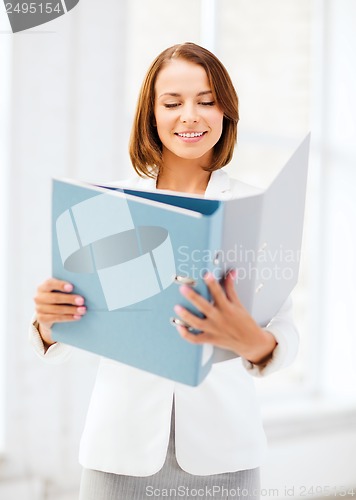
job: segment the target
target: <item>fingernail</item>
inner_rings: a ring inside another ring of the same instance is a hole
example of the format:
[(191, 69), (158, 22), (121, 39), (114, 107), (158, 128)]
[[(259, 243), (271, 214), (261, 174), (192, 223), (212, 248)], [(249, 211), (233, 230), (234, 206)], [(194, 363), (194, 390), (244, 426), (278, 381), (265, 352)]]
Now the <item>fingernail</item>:
[(174, 311), (178, 314), (179, 314), (184, 311), (184, 308), (183, 307), (179, 305), (175, 305), (174, 307)]
[(82, 315), (85, 314), (86, 310), (86, 307), (78, 307), (77, 310), (78, 313)]
[(74, 314), (73, 319), (78, 320), (79, 320), (83, 317), (79, 315), (75, 315)]
[(84, 304), (84, 300), (83, 297), (77, 297), (75, 300), (75, 304), (80, 306)]
[(237, 275), (237, 270), (235, 269), (230, 269), (229, 272), (229, 274), (232, 279), (236, 279)]
[(73, 285), (72, 285), (68, 283), (64, 285), (64, 290), (68, 292), (69, 292), (73, 290)]
[(208, 272), (204, 275), (204, 280), (207, 281), (213, 281), (214, 279), (214, 277), (212, 273)]
[(185, 296), (189, 295), (191, 291), (191, 288), (190, 287), (186, 285), (183, 285), (179, 287), (179, 290), (182, 295)]

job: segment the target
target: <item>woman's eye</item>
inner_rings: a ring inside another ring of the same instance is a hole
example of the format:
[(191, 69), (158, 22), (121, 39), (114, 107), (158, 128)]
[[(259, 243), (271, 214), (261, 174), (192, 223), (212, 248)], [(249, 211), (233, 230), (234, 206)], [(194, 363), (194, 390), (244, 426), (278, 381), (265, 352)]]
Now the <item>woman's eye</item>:
[[(165, 103), (164, 106), (165, 108), (170, 109), (179, 107), (182, 104), (180, 103)], [(215, 103), (215, 101), (206, 101), (208, 102), (202, 101), (204, 102), (197, 103), (204, 106), (213, 106)]]

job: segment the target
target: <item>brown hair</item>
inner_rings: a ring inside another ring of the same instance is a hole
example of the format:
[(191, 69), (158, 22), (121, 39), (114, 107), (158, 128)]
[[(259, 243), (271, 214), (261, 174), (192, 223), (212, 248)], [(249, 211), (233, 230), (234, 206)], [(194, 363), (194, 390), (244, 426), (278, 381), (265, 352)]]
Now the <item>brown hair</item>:
[(224, 114), (222, 135), (214, 147), (212, 164), (204, 170), (211, 172), (221, 168), (231, 161), (237, 138), (237, 124), (239, 119), (238, 106), (238, 98), (230, 77), (226, 69), (216, 56), (206, 49), (193, 43), (188, 42), (183, 44), (172, 46), (158, 55), (149, 68), (141, 88), (138, 101), (130, 139), (129, 151), (132, 164), (137, 173), (141, 176), (156, 177), (159, 171), (162, 160), (162, 145), (155, 124), (154, 108), (155, 102), (155, 84), (158, 74), (170, 60), (179, 58), (200, 65), (205, 69), (214, 98)]

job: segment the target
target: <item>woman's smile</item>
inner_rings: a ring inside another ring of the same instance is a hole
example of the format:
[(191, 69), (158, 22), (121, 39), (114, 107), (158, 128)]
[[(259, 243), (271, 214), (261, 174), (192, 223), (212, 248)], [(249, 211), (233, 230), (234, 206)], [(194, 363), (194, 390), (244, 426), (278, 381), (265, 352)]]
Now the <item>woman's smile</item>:
[(189, 143), (194, 143), (198, 142), (203, 139), (203, 138), (207, 132), (206, 131), (200, 132), (186, 131), (188, 132), (175, 132), (174, 134), (180, 139), (184, 142)]

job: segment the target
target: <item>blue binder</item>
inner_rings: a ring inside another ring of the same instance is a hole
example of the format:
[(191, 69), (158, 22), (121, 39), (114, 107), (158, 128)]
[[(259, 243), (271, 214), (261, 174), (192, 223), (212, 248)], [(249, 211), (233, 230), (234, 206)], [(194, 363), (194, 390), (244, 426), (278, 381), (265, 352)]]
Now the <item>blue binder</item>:
[[(300, 249), (302, 232), (309, 138), (307, 137), (267, 190), (249, 197), (221, 201), (168, 193), (97, 186), (74, 180), (53, 180), (52, 232), (53, 276), (74, 283), (74, 292), (85, 297), (87, 313), (79, 322), (58, 323), (53, 326), (53, 339), (69, 344), (191, 386), (199, 385), (210, 371), (213, 362), (230, 358), (237, 355), (206, 345), (194, 345), (183, 340), (171, 324), (174, 305), (178, 303), (197, 313), (178, 291), (179, 282), (190, 281), (198, 292), (209, 299), (208, 292), (203, 280), (204, 272), (211, 271), (220, 279), (230, 267), (237, 267), (240, 278), (236, 286), (240, 299), (259, 323), (264, 326), (278, 311), (297, 281), (299, 260), (282, 262), (280, 272), (288, 268), (293, 276), (282, 280), (270, 275), (264, 281), (262, 271), (272, 270), (274, 259), (265, 259), (268, 252), (274, 257), (281, 247), (297, 254)], [(253, 275), (249, 274), (251, 263), (255, 266)]]

